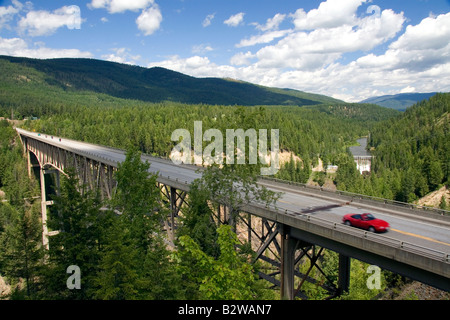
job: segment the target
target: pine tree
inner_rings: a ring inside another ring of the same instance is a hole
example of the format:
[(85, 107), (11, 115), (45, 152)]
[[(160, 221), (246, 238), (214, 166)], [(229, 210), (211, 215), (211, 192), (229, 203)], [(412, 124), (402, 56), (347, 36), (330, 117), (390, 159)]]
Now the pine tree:
[(440, 162), (436, 158), (430, 165), (430, 169), (428, 173), (428, 182), (431, 189), (434, 190), (441, 184), (444, 177), (444, 175), (442, 171)]
[(20, 212), (8, 205), (4, 205), (0, 204), (0, 216), (10, 221), (2, 226), (3, 232), (0, 232), (0, 245), (2, 249), (0, 256), (0, 266), (4, 273), (1, 275), (9, 277), (10, 281), (16, 284), (23, 278), (25, 285), (23, 290), (17, 286), (12, 293), (12, 299), (20, 299), (22, 298), (31, 299), (35, 298), (40, 289), (39, 280), (39, 276), (43, 266), (44, 251), (42, 247), (41, 228), (39, 221), (39, 211), (32, 207)]
[(108, 232), (107, 242), (104, 248), (99, 266), (99, 271), (94, 281), (94, 286), (96, 289), (92, 290), (92, 295), (94, 299), (111, 300), (127, 300), (136, 299), (138, 291), (137, 286), (138, 276), (136, 267), (139, 251), (135, 248), (128, 222), (122, 216), (118, 216), (113, 223)]
[(178, 288), (179, 277), (173, 264), (170, 259), (170, 254), (163, 241), (159, 224), (161, 218), (157, 212), (163, 211), (159, 203), (159, 190), (156, 184), (156, 175), (149, 175), (148, 170), (151, 164), (142, 162), (140, 154), (134, 147), (127, 152), (126, 160), (120, 164), (116, 173), (117, 187), (115, 195), (111, 201), (112, 206), (121, 213), (114, 218), (103, 252), (101, 254), (100, 271), (95, 282), (96, 288), (93, 294), (96, 299), (174, 299), (180, 297), (180, 292)]
[(200, 181), (194, 181), (191, 185), (188, 200), (189, 204), (180, 226), (177, 232), (178, 237), (186, 235), (190, 236), (200, 247), (205, 252), (209, 255), (216, 257), (219, 255), (219, 250), (217, 240), (216, 224), (213, 219), (213, 213), (208, 203), (207, 195), (201, 188)]
[(274, 192), (264, 187), (257, 184), (258, 176), (258, 166), (254, 165), (238, 165), (240, 164), (230, 165), (226, 164), (221, 167), (213, 166), (208, 167), (203, 173), (200, 186), (207, 198), (228, 208), (229, 211), (228, 224), (234, 227), (236, 222), (236, 218), (240, 214), (240, 210), (250, 202), (257, 201), (267, 206), (274, 204), (281, 195), (281, 193)]
[[(96, 276), (100, 255), (100, 251), (105, 241), (105, 233), (108, 226), (110, 217), (99, 209), (102, 205), (98, 193), (86, 190), (81, 186), (74, 170), (70, 168), (66, 170), (67, 176), (62, 178), (60, 195), (54, 197), (54, 205), (51, 209), (48, 223), (49, 229), (59, 231), (59, 233), (49, 238), (49, 260), (46, 278), (47, 293), (50, 297), (72, 299), (89, 299), (89, 292), (93, 286), (93, 280)], [(81, 290), (68, 290), (66, 281), (69, 276), (66, 271), (70, 265), (78, 266), (81, 271)]]
[(176, 254), (180, 263), (180, 272), (184, 277), (184, 285), (193, 291), (191, 293), (195, 294), (194, 299), (220, 300), (253, 299), (261, 298), (263, 294), (257, 276), (254, 272), (253, 267), (236, 251), (235, 247), (239, 242), (231, 227), (227, 225), (222, 225), (217, 230), (219, 235), (218, 240), (220, 251), (220, 256), (216, 259), (208, 255), (200, 249), (197, 243), (188, 236), (184, 236), (180, 237), (180, 247)]
[(114, 208), (118, 209), (130, 225), (130, 229), (134, 237), (138, 242), (138, 246), (146, 253), (150, 241), (149, 235), (154, 231), (158, 224), (160, 219), (157, 213), (159, 206), (158, 199), (160, 190), (157, 187), (156, 181), (157, 175), (150, 175), (148, 171), (150, 167), (150, 163), (141, 161), (141, 154), (136, 148), (132, 147), (127, 153), (125, 162), (119, 164), (115, 177), (117, 181), (117, 186), (115, 195), (111, 202)]
[(439, 206), (440, 209), (447, 210), (448, 206), (446, 200), (445, 195), (442, 195)]

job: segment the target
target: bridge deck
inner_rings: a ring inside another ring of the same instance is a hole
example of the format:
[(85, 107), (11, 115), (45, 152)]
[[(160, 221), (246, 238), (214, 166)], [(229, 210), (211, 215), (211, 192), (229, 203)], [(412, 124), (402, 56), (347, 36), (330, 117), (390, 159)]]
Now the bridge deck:
[[(356, 258), (370, 262), (417, 279), (423, 277), (431, 284), (446, 290), (450, 291), (450, 216), (402, 206), (390, 201), (378, 201), (362, 196), (324, 191), (299, 185), (295, 185), (267, 179), (261, 179), (260, 183), (270, 189), (284, 193), (274, 208), (265, 208), (255, 203), (248, 206), (246, 211), (265, 218), (285, 224), (292, 228), (291, 236), (316, 243)], [(125, 159), (125, 152), (118, 149), (17, 129), (18, 133), (25, 139), (34, 139), (115, 167)], [(175, 165), (169, 160), (143, 155), (142, 159), (151, 162), (150, 172), (159, 174), (159, 181), (178, 189), (189, 191), (189, 183), (202, 176), (197, 167), (188, 165)], [(362, 230), (342, 225), (342, 216), (347, 213), (363, 213), (370, 212), (376, 216), (389, 222), (391, 228), (386, 234), (372, 234)]]

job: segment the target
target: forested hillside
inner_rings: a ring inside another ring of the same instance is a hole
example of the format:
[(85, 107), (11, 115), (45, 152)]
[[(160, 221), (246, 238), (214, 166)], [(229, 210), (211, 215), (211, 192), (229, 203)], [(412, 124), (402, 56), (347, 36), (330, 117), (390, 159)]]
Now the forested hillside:
[(0, 63), (1, 69), (6, 71), (2, 76), (16, 81), (37, 82), (44, 86), (56, 88), (66, 91), (86, 91), (106, 94), (114, 97), (154, 102), (170, 101), (193, 104), (230, 105), (313, 105), (323, 103), (334, 103), (340, 101), (329, 97), (310, 94), (295, 90), (286, 90), (276, 89), (260, 86), (245, 82), (215, 78), (196, 78), (166, 69), (157, 67), (153, 68), (146, 68), (111, 62), (91, 59), (50, 59), (46, 60), (0, 56)]
[(371, 195), (406, 202), (412, 202), (443, 185), (449, 185), (450, 155), (450, 93), (438, 94), (411, 107), (402, 115), (378, 123), (370, 131), (369, 147), (371, 147), (373, 157), (372, 166), (372, 173), (368, 176), (361, 176), (349, 159), (341, 161), (336, 180), (338, 189)]
[[(38, 120), (26, 122), (27, 128), (46, 133), (125, 149), (131, 144), (139, 147), (142, 152), (159, 156), (168, 157), (176, 143), (170, 140), (173, 131), (180, 128), (187, 129), (193, 134), (194, 121), (202, 121), (204, 131), (210, 128), (218, 129), (225, 135), (226, 129), (250, 128), (261, 129), (280, 129), (280, 149), (295, 153), (304, 161), (306, 170), (316, 163), (319, 156), (327, 161), (336, 155), (342, 153), (360, 136), (368, 134), (368, 129), (377, 122), (366, 115), (371, 111), (373, 118), (392, 116), (380, 107), (366, 108), (365, 112), (354, 110), (365, 109), (362, 105), (347, 105), (347, 111), (364, 113), (364, 119), (348, 118), (344, 110), (336, 116), (313, 108), (283, 107), (234, 107), (199, 105), (169, 104), (143, 104), (128, 101), (126, 106), (117, 107), (116, 103), (85, 107), (65, 106), (63, 111), (50, 114)], [(308, 174), (305, 179), (299, 181), (306, 182)]]
[(400, 200), (409, 202), (423, 196), (430, 191), (436, 190), (441, 184), (449, 184), (450, 162), (450, 93), (436, 95), (415, 105), (407, 110), (401, 117), (389, 120), (384, 124), (379, 124), (373, 128), (369, 143), (374, 149), (373, 153), (375, 157), (374, 168), (376, 173), (383, 175), (383, 171), (399, 172), (402, 187), (396, 197)]

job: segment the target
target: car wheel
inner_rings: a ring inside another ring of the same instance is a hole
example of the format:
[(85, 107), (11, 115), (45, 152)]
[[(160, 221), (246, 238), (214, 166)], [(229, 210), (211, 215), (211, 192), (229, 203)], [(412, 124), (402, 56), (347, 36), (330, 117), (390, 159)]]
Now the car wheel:
[(370, 226), (368, 230), (371, 232), (375, 232), (375, 228), (372, 226)]
[(343, 223), (346, 224), (344, 225), (351, 226), (351, 222), (348, 220), (347, 220)]

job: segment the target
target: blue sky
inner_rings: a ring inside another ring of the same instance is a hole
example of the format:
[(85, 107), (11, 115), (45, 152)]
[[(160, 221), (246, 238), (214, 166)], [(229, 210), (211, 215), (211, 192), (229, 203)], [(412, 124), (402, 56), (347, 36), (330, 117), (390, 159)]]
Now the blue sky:
[(44, 0), (0, 0), (0, 54), (38, 58), (87, 57), (149, 67), (160, 66), (198, 77), (227, 77), (269, 86), (290, 88), (332, 96), (351, 102), (378, 95), (411, 92), (450, 91), (450, 0), (280, 0), (276, 1), (260, 0)]

